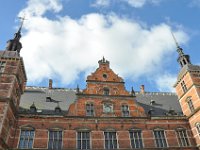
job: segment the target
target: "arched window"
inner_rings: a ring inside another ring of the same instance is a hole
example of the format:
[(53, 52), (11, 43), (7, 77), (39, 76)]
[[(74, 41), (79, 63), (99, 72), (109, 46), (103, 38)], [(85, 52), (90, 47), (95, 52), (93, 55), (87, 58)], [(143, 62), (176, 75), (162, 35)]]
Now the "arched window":
[(20, 149), (32, 149), (33, 147), (34, 134), (35, 134), (34, 128), (30, 127), (23, 127), (22, 129), (21, 127), (20, 135), (20, 139), (18, 147)]
[(187, 134), (186, 129), (182, 128), (178, 128), (176, 131), (179, 143), (180, 147), (185, 147), (190, 146), (189, 141)]
[(49, 138), (48, 145), (48, 149), (57, 150), (63, 149), (62, 148), (62, 130), (58, 128), (52, 128), (54, 129), (50, 129), (49, 132)]

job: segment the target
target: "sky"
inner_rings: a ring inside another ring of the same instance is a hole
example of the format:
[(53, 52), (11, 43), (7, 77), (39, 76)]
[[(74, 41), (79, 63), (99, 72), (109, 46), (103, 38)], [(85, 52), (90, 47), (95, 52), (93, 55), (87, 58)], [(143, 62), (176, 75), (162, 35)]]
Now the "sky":
[(14, 33), (18, 30), (20, 23), (19, 17), (26, 17), (23, 25), (21, 42), (23, 46), (20, 54), (23, 58), (28, 79), (27, 86), (48, 86), (48, 80), (53, 78), (53, 87), (76, 88), (77, 83), (82, 90), (86, 85), (86, 77), (96, 70), (98, 66), (98, 62), (103, 56), (110, 62), (110, 66), (113, 71), (124, 79), (126, 87), (130, 92), (132, 85), (136, 92), (140, 90), (140, 85), (145, 85), (145, 90), (152, 92), (173, 92), (175, 91), (173, 86), (176, 80), (177, 75), (180, 70), (180, 66), (177, 62), (178, 53), (176, 51), (176, 46), (171, 33), (172, 31), (180, 47), (183, 47), (184, 53), (190, 55), (192, 64), (200, 65), (200, 52), (199, 48), (200, 30), (200, 0), (2, 0), (0, 8), (0, 49), (4, 50), (7, 41), (13, 38)]

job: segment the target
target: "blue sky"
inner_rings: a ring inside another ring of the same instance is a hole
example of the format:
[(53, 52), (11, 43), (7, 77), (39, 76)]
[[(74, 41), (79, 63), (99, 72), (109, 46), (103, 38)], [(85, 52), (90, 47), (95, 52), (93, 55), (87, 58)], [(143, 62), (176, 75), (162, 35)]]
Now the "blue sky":
[(98, 60), (104, 57), (110, 61), (111, 68), (125, 80), (127, 91), (133, 86), (135, 90), (139, 90), (140, 85), (144, 84), (146, 91), (173, 91), (173, 84), (176, 80), (177, 73), (180, 69), (179, 65), (176, 60), (178, 56), (174, 42), (170, 32), (171, 30), (176, 37), (178, 42), (183, 49), (185, 53), (190, 55), (193, 64), (200, 64), (199, 56), (200, 56), (199, 46), (200, 32), (200, 23), (199, 19), (200, 13), (200, 0), (95, 0), (14, 0), (5, 0), (1, 2), (0, 17), (0, 49), (4, 50), (7, 40), (12, 38), (19, 24), (18, 16), (25, 15), (27, 19), (24, 23), (21, 40), (23, 47), (21, 54), (25, 62), (25, 66), (28, 77), (28, 81), (27, 85), (36, 86), (47, 86), (49, 77), (53, 79), (55, 87), (75, 88), (78, 83), (81, 88), (85, 88), (85, 84), (86, 76), (95, 71), (98, 66)]

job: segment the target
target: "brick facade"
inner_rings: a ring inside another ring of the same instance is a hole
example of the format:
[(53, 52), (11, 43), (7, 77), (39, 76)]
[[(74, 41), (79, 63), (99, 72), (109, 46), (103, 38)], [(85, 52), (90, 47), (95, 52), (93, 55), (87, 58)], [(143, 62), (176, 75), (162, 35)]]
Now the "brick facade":
[[(144, 108), (137, 102), (134, 90), (130, 92), (125, 89), (124, 80), (112, 71), (107, 60), (103, 59), (99, 61), (99, 66), (96, 71), (87, 77), (87, 84), (84, 90), (77, 88), (75, 101), (69, 105), (69, 109), (60, 113), (58, 104), (58, 112), (44, 114), (42, 110), (38, 111), (34, 103), (31, 105), (30, 110), (22, 111), (19, 106), (21, 97), (25, 89), (26, 75), (22, 59), (17, 51), (11, 51), (7, 50), (0, 53), (1, 70), (0, 85), (0, 149), (50, 149), (74, 149), (117, 149), (126, 150), (135, 148), (153, 150), (157, 149), (180, 150), (195, 150), (200, 143), (199, 136), (196, 127), (196, 123), (199, 122), (199, 88), (199, 76), (186, 71), (184, 75), (178, 81), (176, 85), (176, 89), (183, 112), (186, 116), (180, 115), (168, 115), (160, 114), (160, 116), (152, 116), (150, 112), (146, 113)], [(191, 114), (191, 108), (188, 108), (188, 98), (192, 99), (194, 109)], [(59, 103), (48, 95), (46, 101), (53, 101)], [(187, 89), (183, 92), (182, 81), (184, 81)], [(53, 91), (52, 82), (49, 90)], [(141, 94), (145, 93), (143, 85)], [(87, 145), (87, 148), (83, 147)]]

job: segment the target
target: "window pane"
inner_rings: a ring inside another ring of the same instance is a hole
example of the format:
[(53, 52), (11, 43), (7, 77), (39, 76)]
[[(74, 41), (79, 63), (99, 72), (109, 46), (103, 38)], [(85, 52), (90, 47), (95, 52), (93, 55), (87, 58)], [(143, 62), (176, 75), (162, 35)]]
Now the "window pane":
[(18, 147), (21, 148), (25, 148), (32, 149), (33, 143), (34, 131), (30, 130), (21, 130), (20, 139)]
[(164, 133), (164, 130), (156, 130), (154, 131), (154, 135), (156, 142), (156, 146), (159, 147), (167, 147), (167, 144)]
[(139, 130), (134, 130), (136, 131), (131, 131), (129, 132), (131, 140), (131, 144), (132, 148), (143, 148), (143, 146), (141, 136), (141, 131)]
[(80, 149), (90, 149), (90, 133), (88, 132), (78, 132), (77, 136), (78, 134), (77, 141), (77, 148)]
[(108, 149), (116, 149), (117, 147), (117, 141), (116, 136), (116, 132), (104, 132), (105, 140), (105, 148)]
[(49, 136), (48, 149), (61, 149), (62, 147), (62, 131), (49, 131)]

